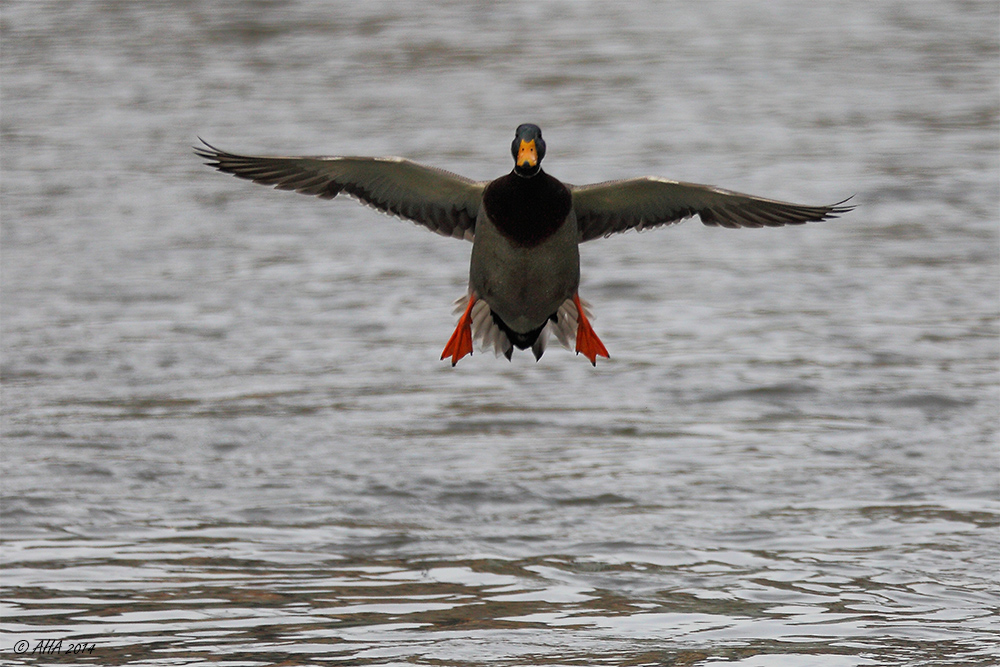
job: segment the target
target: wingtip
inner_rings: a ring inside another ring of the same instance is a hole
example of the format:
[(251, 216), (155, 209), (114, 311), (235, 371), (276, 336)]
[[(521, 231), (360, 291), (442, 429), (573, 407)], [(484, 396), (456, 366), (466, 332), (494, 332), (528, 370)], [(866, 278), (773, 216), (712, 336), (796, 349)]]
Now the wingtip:
[(218, 162), (220, 158), (233, 156), (231, 154), (211, 144), (198, 135), (198, 139), (204, 145), (200, 146), (193, 146), (192, 148), (196, 155), (207, 160), (212, 160), (215, 162), (207, 163), (209, 166), (218, 167)]
[(197, 138), (202, 144), (202, 146), (192, 146), (192, 149), (196, 155), (204, 159), (217, 159), (221, 151), (202, 138), (201, 136), (197, 136)]
[(837, 215), (849, 212), (855, 209), (858, 205), (854, 204), (845, 206), (845, 204), (853, 199), (857, 195), (852, 193), (852, 195), (844, 199), (829, 206), (829, 214), (831, 214), (835, 217)]

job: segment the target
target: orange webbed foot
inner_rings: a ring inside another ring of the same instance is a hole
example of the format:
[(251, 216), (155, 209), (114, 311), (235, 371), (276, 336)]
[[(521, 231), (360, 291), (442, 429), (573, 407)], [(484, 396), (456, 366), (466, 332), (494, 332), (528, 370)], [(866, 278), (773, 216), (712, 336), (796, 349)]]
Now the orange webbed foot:
[(609, 353), (591, 326), (579, 298), (578, 294), (575, 294), (573, 298), (577, 311), (578, 325), (576, 339), (576, 353), (582, 353), (591, 361), (592, 365), (596, 366), (596, 360), (598, 356), (609, 358)]
[(459, 320), (456, 328), (446, 345), (441, 356), (442, 360), (451, 357), (453, 368), (463, 356), (473, 354), (472, 331), (472, 321), (471, 312), (476, 299), (474, 295), (470, 294), (468, 305)]

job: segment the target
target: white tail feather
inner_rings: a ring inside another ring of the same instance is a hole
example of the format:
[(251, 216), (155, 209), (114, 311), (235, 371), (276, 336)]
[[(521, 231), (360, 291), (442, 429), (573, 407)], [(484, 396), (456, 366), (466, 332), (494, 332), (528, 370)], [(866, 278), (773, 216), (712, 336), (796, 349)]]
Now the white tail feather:
[[(494, 321), (491, 310), (485, 301), (477, 299), (472, 308), (471, 314), (473, 339), (482, 351), (492, 350), (496, 356), (509, 353), (513, 347), (507, 336)], [(561, 345), (568, 350), (574, 350), (578, 324), (578, 313), (574, 301), (571, 297), (561, 304), (556, 314), (557, 321), (548, 321), (531, 348), (537, 359), (545, 351), (550, 335), (554, 335)], [(455, 301), (453, 312), (456, 316), (464, 313), (470, 297), (468, 293)], [(592, 320), (589, 303), (581, 300), (585, 315)]]

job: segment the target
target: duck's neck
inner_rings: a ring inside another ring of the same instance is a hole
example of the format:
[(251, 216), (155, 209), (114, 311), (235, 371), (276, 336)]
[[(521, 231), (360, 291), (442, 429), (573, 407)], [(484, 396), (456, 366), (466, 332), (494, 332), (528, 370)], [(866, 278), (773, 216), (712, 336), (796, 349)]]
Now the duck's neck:
[(539, 245), (552, 235), (564, 224), (572, 206), (572, 198), (568, 188), (556, 179), (540, 170), (532, 177), (522, 177), (513, 172), (490, 183), (484, 192), (483, 203), (487, 215), (497, 229), (517, 246), (528, 247)]

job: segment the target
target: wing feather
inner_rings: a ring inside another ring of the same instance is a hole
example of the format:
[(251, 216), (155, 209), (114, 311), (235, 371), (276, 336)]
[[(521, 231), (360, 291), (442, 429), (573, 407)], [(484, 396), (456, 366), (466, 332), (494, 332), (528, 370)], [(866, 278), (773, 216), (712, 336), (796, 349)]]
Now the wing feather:
[(754, 196), (705, 185), (672, 181), (655, 177), (606, 182), (583, 186), (571, 186), (574, 209), (580, 230), (581, 242), (603, 237), (633, 229), (639, 230), (672, 224), (697, 215), (705, 225), (732, 228), (775, 227), (830, 219), (855, 208), (844, 205), (846, 200), (827, 206), (806, 206)]
[(222, 172), (279, 189), (331, 199), (341, 194), (348, 195), (380, 211), (415, 222), (443, 235), (471, 240), (474, 236), (475, 224), (486, 183), (474, 181), (450, 172), (399, 158), (386, 158), (335, 156), (324, 157), (246, 156), (221, 150), (201, 140), (204, 145), (195, 149), (196, 155), (207, 160), (206, 164)]

